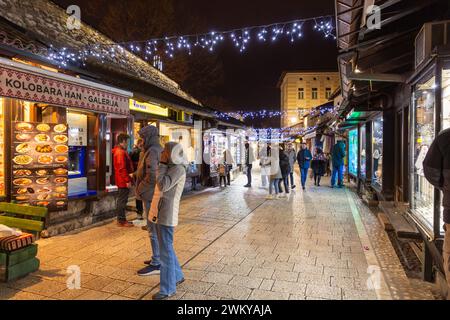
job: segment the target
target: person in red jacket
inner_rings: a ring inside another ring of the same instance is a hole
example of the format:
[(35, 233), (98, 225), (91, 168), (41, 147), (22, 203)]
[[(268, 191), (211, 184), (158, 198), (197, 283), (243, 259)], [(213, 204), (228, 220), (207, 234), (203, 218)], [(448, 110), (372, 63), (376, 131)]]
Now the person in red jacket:
[(119, 187), (117, 205), (117, 221), (119, 226), (124, 227), (133, 227), (134, 225), (126, 220), (126, 204), (127, 206), (132, 180), (132, 175), (134, 171), (133, 165), (130, 157), (127, 151), (128, 142), (130, 138), (127, 134), (122, 133), (118, 135), (117, 139), (118, 143), (112, 151), (113, 155), (113, 164), (115, 183)]

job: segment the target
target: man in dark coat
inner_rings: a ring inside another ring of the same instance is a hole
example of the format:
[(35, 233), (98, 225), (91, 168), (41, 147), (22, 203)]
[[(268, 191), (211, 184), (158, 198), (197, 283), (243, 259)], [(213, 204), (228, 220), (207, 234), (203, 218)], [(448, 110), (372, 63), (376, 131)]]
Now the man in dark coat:
[(306, 143), (302, 143), (301, 145), (301, 149), (298, 154), (297, 157), (297, 161), (299, 165), (300, 169), (301, 177), (301, 181), (303, 189), (304, 191), (306, 188), (306, 182), (308, 173), (310, 166), (310, 162), (312, 159), (312, 155), (310, 151), (307, 147)]
[(337, 141), (337, 142), (333, 148), (332, 155), (332, 161), (333, 169), (331, 183), (331, 187), (334, 188), (336, 184), (336, 176), (338, 176), (338, 187), (341, 188), (344, 186), (343, 178), (344, 170), (344, 160), (346, 156), (346, 147), (344, 141), (340, 140), (342, 141)]
[(450, 129), (447, 129), (440, 134), (435, 140), (431, 146), (423, 163), (424, 174), (427, 180), (434, 186), (442, 191), (443, 191), (443, 204), (444, 210), (443, 215), (445, 226), (445, 238), (443, 251), (444, 265), (448, 286), (448, 300), (450, 300)]

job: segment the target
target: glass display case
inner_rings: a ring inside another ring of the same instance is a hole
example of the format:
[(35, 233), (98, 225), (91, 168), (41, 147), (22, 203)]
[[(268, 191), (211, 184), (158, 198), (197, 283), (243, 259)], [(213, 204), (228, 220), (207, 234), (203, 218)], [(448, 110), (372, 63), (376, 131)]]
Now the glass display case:
[(358, 131), (359, 130), (355, 129), (350, 131), (348, 137), (349, 145), (348, 160), (349, 174), (355, 177), (357, 177), (358, 173)]
[(373, 121), (372, 130), (372, 165), (373, 171), (372, 184), (376, 187), (381, 188), (383, 179), (383, 118), (379, 117)]
[(414, 122), (413, 131), (413, 160), (412, 199), (411, 203), (413, 211), (430, 230), (433, 230), (434, 205), (434, 188), (425, 178), (423, 167), (423, 162), (428, 152), (430, 146), (435, 138), (435, 114), (436, 110), (434, 89), (436, 81), (434, 74), (426, 76), (416, 84), (413, 96), (414, 112), (413, 116)]
[(366, 141), (367, 143), (366, 134), (366, 124), (363, 124), (360, 128), (360, 137), (359, 141), (360, 145), (360, 177), (365, 179), (366, 175), (366, 156), (367, 158), (366, 151)]

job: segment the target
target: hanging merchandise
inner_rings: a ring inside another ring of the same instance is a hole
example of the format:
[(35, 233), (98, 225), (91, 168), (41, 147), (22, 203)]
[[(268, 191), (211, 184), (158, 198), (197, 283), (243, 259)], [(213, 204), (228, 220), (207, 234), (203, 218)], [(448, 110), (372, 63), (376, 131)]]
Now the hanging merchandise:
[(94, 43), (85, 47), (78, 51), (71, 51), (68, 47), (57, 48), (50, 46), (50, 52), (47, 58), (62, 66), (66, 66), (70, 63), (80, 63), (84, 65), (88, 58), (98, 59), (103, 63), (114, 58), (128, 58), (128, 55), (135, 54), (140, 56), (149, 61), (154, 61), (154, 57), (159, 57), (165, 54), (168, 58), (173, 58), (177, 52), (184, 52), (191, 55), (194, 49), (202, 49), (213, 53), (218, 46), (226, 41), (231, 42), (234, 47), (242, 53), (246, 51), (254, 39), (257, 42), (269, 42), (273, 43), (282, 38), (287, 39), (292, 43), (303, 37), (303, 28), (306, 23), (311, 23), (314, 25), (313, 30), (321, 34), (326, 38), (336, 39), (335, 32), (335, 27), (333, 23), (333, 16), (329, 15), (276, 23), (247, 27), (219, 32), (213, 31), (206, 33), (164, 37), (147, 39), (147, 40), (116, 43)]

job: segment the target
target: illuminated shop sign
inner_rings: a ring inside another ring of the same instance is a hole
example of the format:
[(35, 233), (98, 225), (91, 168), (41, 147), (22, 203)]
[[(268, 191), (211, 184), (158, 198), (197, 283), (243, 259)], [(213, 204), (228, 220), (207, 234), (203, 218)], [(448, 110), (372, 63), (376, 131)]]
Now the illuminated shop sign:
[(169, 116), (169, 112), (168, 108), (165, 108), (158, 105), (157, 104), (140, 102), (136, 101), (137, 100), (130, 99), (130, 110), (146, 113), (160, 116), (167, 117)]

